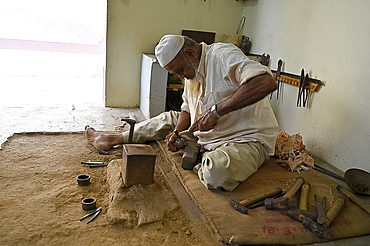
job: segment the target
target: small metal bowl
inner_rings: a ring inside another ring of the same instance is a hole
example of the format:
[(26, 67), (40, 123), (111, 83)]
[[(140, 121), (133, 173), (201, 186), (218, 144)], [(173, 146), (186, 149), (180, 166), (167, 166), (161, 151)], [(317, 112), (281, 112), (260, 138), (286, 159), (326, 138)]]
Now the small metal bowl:
[(94, 198), (86, 198), (82, 200), (82, 206), (83, 210), (88, 211), (96, 209), (96, 199)]
[(82, 174), (84, 175), (79, 175), (77, 178), (78, 185), (81, 186), (88, 186), (90, 183), (90, 175), (86, 174)]

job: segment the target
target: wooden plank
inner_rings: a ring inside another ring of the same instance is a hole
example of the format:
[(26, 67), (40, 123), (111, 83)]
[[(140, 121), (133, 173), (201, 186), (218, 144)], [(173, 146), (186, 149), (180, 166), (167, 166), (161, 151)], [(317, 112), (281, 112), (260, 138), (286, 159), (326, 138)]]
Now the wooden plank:
[[(217, 239), (213, 231), (207, 222), (202, 212), (198, 207), (193, 201), (174, 172), (172, 169), (172, 163), (168, 161), (165, 162), (158, 162), (160, 170), (161, 170), (167, 182), (178, 199), (181, 206), (183, 210), (187, 215), (191, 223), (198, 235), (203, 241), (203, 245), (209, 246), (218, 245), (222, 245)], [(157, 147), (158, 145), (162, 152), (165, 156), (165, 153), (161, 146), (159, 142), (157, 142)]]

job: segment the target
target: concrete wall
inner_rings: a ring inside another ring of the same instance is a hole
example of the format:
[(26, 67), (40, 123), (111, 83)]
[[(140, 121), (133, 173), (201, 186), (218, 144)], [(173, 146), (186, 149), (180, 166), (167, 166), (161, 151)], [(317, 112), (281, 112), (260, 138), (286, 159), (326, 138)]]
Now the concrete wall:
[(216, 41), (222, 41), (222, 34), (235, 34), (243, 11), (243, 2), (232, 0), (154, 0), (108, 0), (107, 41), (106, 93), (106, 105), (112, 107), (138, 107), (139, 105), (141, 59), (143, 53), (154, 53), (154, 47), (161, 37), (166, 34), (181, 34), (181, 30), (191, 30), (216, 32)]
[(271, 68), (276, 69), (278, 59), (284, 60), (283, 71), (299, 75), (302, 68), (309, 72), (310, 76), (324, 81), (326, 85), (318, 92), (313, 94), (308, 108), (296, 108), (298, 88), (284, 84), (282, 97), (277, 101), (275, 96), (271, 101), (282, 130), (290, 134), (300, 133), (309, 151), (319, 157), (343, 170), (352, 167), (360, 167), (370, 172), (370, 108), (368, 100), (370, 93), (369, 79), (370, 55), (370, 16), (367, 12), (370, 8), (370, 1), (360, 0), (355, 1), (347, 0), (336, 1), (332, 0), (293, 0), (247, 0), (244, 7), (243, 14), (247, 19), (243, 34), (252, 38), (252, 53), (269, 53), (271, 57)]

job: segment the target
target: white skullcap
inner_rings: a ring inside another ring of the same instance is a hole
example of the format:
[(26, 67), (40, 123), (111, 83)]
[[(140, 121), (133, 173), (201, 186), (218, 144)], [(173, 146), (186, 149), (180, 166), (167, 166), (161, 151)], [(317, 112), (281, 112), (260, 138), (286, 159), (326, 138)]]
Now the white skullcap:
[(181, 49), (182, 48), (185, 41), (184, 37), (179, 35), (166, 35), (161, 38), (161, 39), (159, 43), (155, 48), (155, 54), (158, 60), (159, 64), (163, 67), (167, 65), (174, 59)]

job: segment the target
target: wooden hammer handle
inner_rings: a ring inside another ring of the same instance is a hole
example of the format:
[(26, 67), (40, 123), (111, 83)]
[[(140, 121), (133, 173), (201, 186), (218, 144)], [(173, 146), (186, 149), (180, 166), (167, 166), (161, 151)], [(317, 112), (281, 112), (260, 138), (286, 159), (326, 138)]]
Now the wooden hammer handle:
[(306, 210), (307, 210), (307, 205), (308, 195), (310, 187), (310, 184), (306, 182), (302, 186), (301, 194), (300, 198), (299, 209)]
[(298, 177), (293, 185), (290, 189), (291, 190), (287, 191), (285, 195), (283, 196), (285, 197), (289, 197), (287, 198), (292, 199), (296, 193), (301, 187), (304, 182), (305, 182), (304, 178), (300, 177)]
[(267, 198), (278, 194), (282, 192), (281, 188), (277, 188), (275, 189), (270, 191), (256, 196), (251, 198), (246, 199), (240, 202), (243, 206), (246, 206), (252, 204), (265, 198)]
[(356, 204), (365, 211), (369, 214), (370, 214), (370, 209), (358, 198), (342, 186), (338, 185), (337, 188), (338, 191), (349, 199)]
[(327, 211), (326, 216), (326, 223), (325, 223), (328, 228), (335, 219), (340, 212), (343, 207), (344, 207), (346, 199), (345, 197), (339, 196), (334, 202), (333, 206)]

